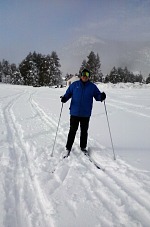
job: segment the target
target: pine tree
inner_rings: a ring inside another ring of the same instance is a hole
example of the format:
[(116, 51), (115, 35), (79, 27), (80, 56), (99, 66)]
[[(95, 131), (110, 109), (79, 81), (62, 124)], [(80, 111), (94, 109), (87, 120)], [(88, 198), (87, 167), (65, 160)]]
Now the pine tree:
[(3, 67), (2, 69), (2, 63), (0, 61), (0, 82), (2, 82), (2, 76), (3, 70), (2, 72)]
[(3, 60), (1, 65), (2, 67), (2, 73), (1, 78), (2, 76), (2, 82), (5, 83), (11, 83), (11, 78), (12, 74), (11, 67), (9, 61), (8, 61), (4, 59)]
[(80, 68), (79, 73), (81, 73), (83, 69), (87, 68), (87, 61), (84, 59), (82, 63)]
[(97, 52), (96, 61), (96, 69), (95, 67), (96, 75), (96, 80), (102, 82), (102, 78), (103, 76), (101, 72), (101, 68), (100, 70), (101, 66), (100, 59), (98, 54)]
[(118, 78), (119, 76), (118, 71), (114, 66), (110, 73), (108, 78), (109, 82), (113, 83), (115, 83), (113, 84), (118, 83)]
[(51, 85), (57, 85), (61, 83), (62, 81), (62, 79), (61, 74), (62, 74), (59, 68), (61, 67), (59, 60), (60, 60), (58, 57), (57, 53), (54, 51), (51, 53), (51, 62), (52, 60), (51, 65)]
[(51, 59), (49, 55), (46, 57), (47, 56), (42, 56), (41, 59), (39, 67), (39, 84), (42, 86), (46, 86), (50, 84), (50, 73)]
[(24, 84), (26, 85), (41, 86), (49, 86), (61, 83), (62, 78), (61, 77), (60, 65), (59, 60), (57, 53), (53, 51), (51, 55), (47, 55), (47, 56), (39, 54), (35, 53), (37, 52), (29, 53), (27, 56), (20, 64), (19, 67), (19, 69), (24, 80)]
[(135, 76), (135, 81), (141, 83), (143, 83), (144, 80), (142, 74), (141, 76), (141, 72), (140, 74)]
[(91, 74), (91, 79), (90, 77), (91, 81), (96, 82), (96, 56), (94, 52), (92, 50), (89, 55), (90, 56), (87, 56), (88, 59), (87, 64), (87, 68), (90, 70)]
[(17, 64), (12, 63), (14, 64), (11, 64), (12, 75), (11, 79), (11, 83), (13, 84), (22, 85), (24, 82), (20, 72), (16, 65)]
[(38, 70), (38, 69), (35, 62), (34, 61), (32, 53), (29, 53), (25, 59), (21, 62), (19, 66), (19, 70), (21, 74), (22, 78), (23, 76), (24, 84), (27, 85), (37, 85), (39, 79)]
[(150, 82), (150, 73), (146, 79), (146, 84), (149, 84)]
[(111, 82), (109, 80), (109, 76), (108, 73), (105, 77), (103, 82), (106, 83)]
[(87, 61), (85, 60), (84, 59), (80, 68), (80, 72), (81, 71), (85, 68), (90, 69), (88, 70), (92, 73), (91, 74), (90, 80), (94, 82), (97, 82), (102, 81), (102, 74), (100, 69), (101, 67), (100, 59), (98, 54), (96, 55), (92, 50), (88, 56), (87, 55), (88, 60)]
[(66, 81), (73, 77), (73, 74), (69, 74), (67, 73), (65, 77), (65, 81)]

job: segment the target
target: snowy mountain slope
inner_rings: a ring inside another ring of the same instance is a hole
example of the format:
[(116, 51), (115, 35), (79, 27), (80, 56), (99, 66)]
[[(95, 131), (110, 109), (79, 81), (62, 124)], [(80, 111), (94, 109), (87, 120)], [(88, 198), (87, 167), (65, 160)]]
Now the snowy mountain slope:
[(19, 227), (29, 226), (54, 227), (100, 226), (104, 227), (111, 226), (139, 226), (148, 227), (150, 222), (150, 207), (149, 200), (150, 196), (149, 141), (149, 122), (150, 114), (149, 95), (150, 91), (148, 86), (134, 88), (129, 85), (122, 85), (114, 88), (109, 85), (99, 85), (100, 89), (107, 93), (107, 106), (115, 148), (117, 155), (117, 161), (113, 160), (111, 147), (103, 104), (94, 102), (93, 115), (91, 118), (89, 134), (89, 141), (88, 146), (90, 147), (91, 157), (98, 163), (105, 168), (104, 172), (96, 168), (79, 149), (79, 131), (69, 159), (62, 159), (69, 127), (69, 103), (64, 105), (58, 134), (54, 151), (54, 157), (51, 157), (52, 148), (54, 141), (61, 105), (59, 98), (65, 91), (65, 88), (61, 89), (45, 88), (36, 88), (21, 86), (13, 86), (0, 84), (0, 149), (0, 227), (8, 226)]
[(59, 55), (62, 62), (62, 67), (65, 66), (67, 67), (63, 70), (64, 72), (77, 73), (76, 68), (80, 69), (83, 60), (86, 59), (87, 61), (87, 57), (91, 51), (98, 53), (101, 61), (101, 69), (104, 75), (109, 74), (113, 67), (120, 67), (124, 68), (126, 66), (132, 72), (136, 71), (141, 72), (144, 77), (148, 77), (149, 73), (150, 73), (149, 69), (150, 55), (150, 42), (135, 42), (111, 40), (111, 38), (105, 39), (100, 38), (102, 37), (92, 36), (83, 36), (79, 37), (71, 42), (71, 43), (67, 45), (60, 51)]

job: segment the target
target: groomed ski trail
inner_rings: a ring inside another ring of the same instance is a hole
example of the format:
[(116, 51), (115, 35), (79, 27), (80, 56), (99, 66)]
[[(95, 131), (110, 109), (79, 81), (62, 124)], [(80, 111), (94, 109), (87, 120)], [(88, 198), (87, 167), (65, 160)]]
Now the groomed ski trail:
[[(150, 207), (148, 198), (150, 197), (150, 175), (148, 171), (139, 171), (126, 163), (118, 157), (116, 162), (112, 160), (101, 152), (101, 145), (97, 145), (97, 157), (101, 166), (105, 161), (108, 162), (104, 172), (96, 168), (79, 149), (78, 141), (75, 141), (74, 149), (68, 159), (59, 162), (60, 156), (63, 152), (65, 144), (67, 133), (65, 124), (61, 122), (56, 143), (54, 158), (50, 157), (52, 147), (56, 130), (58, 117), (47, 113), (38, 102), (38, 91), (34, 93), (32, 89), (27, 88), (12, 96), (8, 96), (3, 99), (4, 104), (1, 104), (1, 116), (3, 129), (6, 129), (6, 141), (2, 140), (7, 152), (7, 158), (5, 152), (1, 156), (1, 179), (4, 185), (0, 187), (5, 199), (2, 202), (1, 209), (3, 213), (1, 220), (2, 226), (8, 226), (13, 223), (13, 227), (32, 226), (38, 226), (45, 227), (50, 226), (60, 227), (69, 226), (73, 227), (80, 226), (115, 226), (148, 227), (150, 222)], [(55, 173), (51, 175), (51, 169), (57, 165)], [(23, 114), (24, 110), (24, 104), (28, 114)], [(91, 147), (96, 145), (90, 142)]]
[[(6, 197), (5, 205), (7, 203), (6, 210), (9, 203), (12, 205), (12, 212), (6, 212), (6, 218), (4, 222), (6, 226), (16, 226), (20, 227), (25, 226), (42, 226), (46, 227), (50, 226), (54, 227), (53, 219), (51, 219), (51, 214), (53, 211), (51, 206), (42, 191), (37, 178), (32, 167), (30, 156), (30, 152), (32, 152), (30, 145), (23, 140), (23, 135), (21, 127), (17, 122), (15, 116), (13, 112), (13, 108), (20, 99), (28, 93), (24, 92), (7, 102), (9, 103), (3, 108), (3, 116), (7, 131), (9, 154), (8, 161), (10, 165), (6, 170), (3, 180), (5, 180), (4, 188), (3, 189), (6, 195), (13, 195)], [(9, 186), (9, 180), (12, 183)]]
[[(107, 180), (109, 176), (109, 182), (105, 182), (105, 184), (110, 185), (110, 182), (113, 182), (114, 187), (111, 188), (113, 189), (112, 192), (114, 189), (114, 195), (117, 194), (118, 192), (116, 193), (116, 189), (120, 190), (122, 192), (118, 194), (122, 199), (122, 203), (125, 202), (127, 202), (126, 207), (130, 206), (131, 203), (135, 203), (135, 207), (138, 207), (138, 213), (136, 210), (137, 208), (134, 210), (131, 209), (131, 213), (134, 213), (131, 215), (129, 213), (127, 214), (129, 218), (131, 216), (131, 220), (135, 218), (137, 214), (138, 220), (137, 218), (137, 223), (144, 222), (144, 225), (149, 222), (149, 215), (150, 207), (147, 201), (147, 197), (149, 196), (149, 192), (147, 192), (143, 190), (142, 191), (143, 195), (145, 192), (145, 196), (142, 197), (144, 198), (139, 198), (139, 196), (138, 195), (134, 195), (134, 192), (132, 192), (132, 187), (128, 187), (131, 185), (134, 185), (134, 179), (133, 179), (128, 176), (124, 175), (124, 177), (128, 179), (129, 183), (129, 186), (126, 186), (122, 180), (122, 173), (119, 179), (118, 180), (115, 176), (115, 171), (119, 169), (121, 170), (125, 168), (127, 169), (127, 166), (120, 162), (118, 166), (117, 164), (114, 168), (114, 175), (111, 174), (111, 171), (107, 170), (107, 167), (106, 170)], [(139, 214), (141, 213), (144, 208), (144, 214), (146, 214), (144, 218), (140, 218)], [(37, 104), (35, 105), (37, 106), (39, 111), (43, 114)], [(138, 186), (137, 189), (135, 186), (135, 191), (137, 191), (139, 190)], [(84, 156), (83, 159), (86, 163), (87, 161)], [(64, 130), (60, 127), (59, 131), (63, 131)], [(99, 182), (103, 182), (101, 178)], [(118, 218), (120, 222), (119, 216), (120, 218), (120, 213), (118, 217)], [(72, 163), (72, 169), (74, 165)], [(126, 201), (127, 197), (129, 199)], [(46, 115), (45, 118), (46, 119), (47, 119)], [(98, 175), (99, 177), (99, 173), (97, 173)], [(77, 160), (76, 160), (77, 162), (79, 161)], [(62, 140), (63, 142), (63, 137)], [(111, 161), (114, 162), (116, 161)], [(121, 186), (123, 185), (124, 187)]]

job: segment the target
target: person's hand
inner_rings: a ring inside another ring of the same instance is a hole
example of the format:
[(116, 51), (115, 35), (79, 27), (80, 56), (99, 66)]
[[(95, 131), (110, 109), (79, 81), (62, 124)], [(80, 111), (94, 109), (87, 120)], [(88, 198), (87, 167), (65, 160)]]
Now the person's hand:
[(101, 94), (101, 102), (102, 102), (106, 99), (106, 95), (103, 91)]
[(60, 99), (61, 97), (61, 102), (64, 103), (66, 102), (66, 100), (65, 96), (61, 96)]

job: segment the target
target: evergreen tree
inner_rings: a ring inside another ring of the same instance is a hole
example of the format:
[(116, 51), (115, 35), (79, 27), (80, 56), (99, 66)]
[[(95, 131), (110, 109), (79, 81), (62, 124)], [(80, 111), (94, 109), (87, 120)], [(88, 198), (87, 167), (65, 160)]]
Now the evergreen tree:
[(114, 66), (110, 73), (108, 77), (108, 74), (105, 78), (105, 83), (109, 82), (114, 83), (118, 83), (122, 82), (125, 83), (129, 82), (132, 83), (137, 82), (141, 82), (139, 83), (143, 82), (143, 78), (141, 74), (135, 76), (134, 74), (127, 69), (127, 67), (126, 67), (123, 69), (120, 67), (119, 66), (117, 70)]
[(116, 76), (115, 81), (116, 83), (123, 82), (127, 82), (128, 72), (127, 68), (125, 66), (125, 69), (123, 69), (120, 67), (118, 67), (117, 72), (117, 78)]
[(38, 81), (38, 69), (35, 62), (33, 60), (32, 55), (30, 52), (29, 55), (21, 62), (19, 66), (19, 70), (21, 74), (22, 78), (23, 76), (24, 84), (27, 85), (37, 85)]
[(106, 83), (110, 82), (109, 79), (109, 75), (107, 74), (104, 79), (103, 82)]
[(62, 79), (61, 74), (62, 74), (59, 68), (61, 67), (59, 60), (60, 60), (58, 57), (57, 53), (54, 51), (51, 53), (51, 65), (50, 70), (51, 76), (50, 85), (56, 85), (61, 83), (62, 81)]
[(53, 51), (51, 55), (47, 55), (47, 56), (39, 54), (38, 55), (35, 51), (32, 55), (32, 53), (29, 53), (25, 59), (23, 60), (19, 66), (19, 69), (24, 80), (24, 84), (26, 85), (41, 86), (48, 86), (58, 84), (61, 82), (61, 72), (59, 68), (61, 66), (59, 62), (59, 59), (56, 53), (56, 52)]
[(114, 66), (110, 73), (108, 77), (108, 81), (115, 84), (116, 83), (118, 83), (119, 73), (118, 75), (118, 71)]
[(95, 69), (96, 77), (96, 81), (98, 81), (102, 82), (103, 75), (100, 68), (101, 68), (101, 66), (100, 59), (98, 54), (97, 52), (96, 61), (96, 65)]
[(69, 74), (67, 73), (65, 77), (65, 81), (66, 81), (73, 77), (73, 74)]
[(96, 82), (98, 81), (97, 68), (98, 70), (97, 62), (98, 64), (97, 58), (94, 52), (92, 50), (89, 55), (90, 56), (87, 56), (88, 59), (87, 64), (87, 68), (90, 70), (91, 74), (91, 79), (90, 77), (91, 81)]
[(82, 70), (86, 68), (87, 68), (87, 61), (84, 59), (81, 65), (79, 73), (80, 71), (80, 74)]
[(22, 76), (21, 78), (21, 74), (19, 70), (16, 65), (17, 64), (12, 63), (14, 64), (11, 64), (12, 75), (11, 79), (11, 83), (13, 84), (22, 85), (24, 82)]
[(9, 61), (3, 59), (1, 66), (2, 66), (2, 76), (1, 74), (2, 78), (2, 82), (7, 83), (11, 83), (11, 78), (12, 74), (11, 67)]
[(135, 81), (141, 83), (143, 83), (144, 80), (142, 74), (141, 76), (141, 72), (140, 74), (135, 76)]
[(89, 69), (90, 73), (91, 71), (91, 76), (90, 80), (94, 82), (97, 82), (102, 81), (102, 74), (100, 69), (101, 65), (99, 56), (98, 54), (96, 55), (92, 50), (88, 56), (87, 55), (88, 60), (87, 61), (85, 60), (84, 59), (80, 68), (80, 72), (85, 68)]
[(146, 84), (149, 84), (150, 82), (150, 73), (146, 79)]
[(3, 70), (2, 72), (3, 67), (2, 69), (2, 63), (0, 61), (0, 82), (2, 82), (2, 76)]
[(39, 83), (41, 86), (45, 86), (50, 84), (50, 68), (51, 60), (50, 62), (50, 57), (48, 54), (47, 58), (47, 60), (45, 56), (43, 56), (41, 57), (41, 61), (39, 67)]

